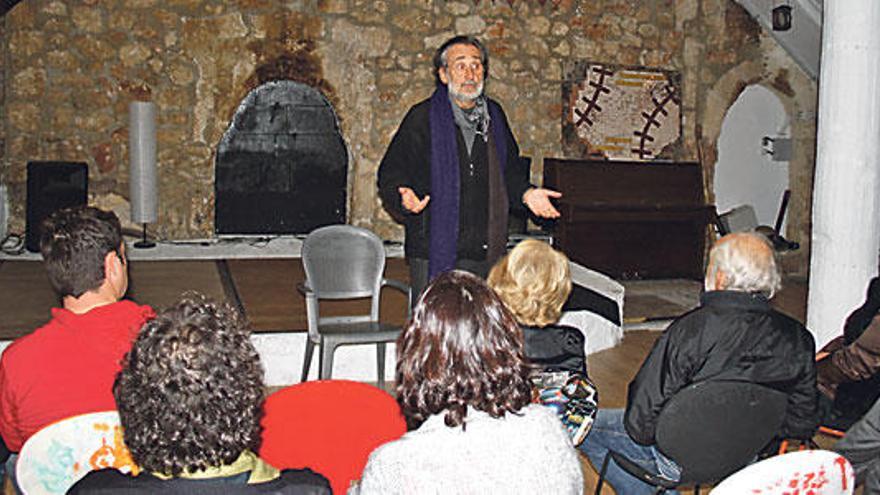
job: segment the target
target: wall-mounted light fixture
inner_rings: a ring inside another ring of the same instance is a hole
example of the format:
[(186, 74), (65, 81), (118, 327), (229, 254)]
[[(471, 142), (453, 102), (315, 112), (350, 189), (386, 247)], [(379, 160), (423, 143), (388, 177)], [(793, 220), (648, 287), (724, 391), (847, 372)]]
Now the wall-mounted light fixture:
[(762, 153), (766, 155), (770, 156), (771, 161), (778, 162), (787, 162), (791, 160), (792, 154), (792, 139), (789, 137), (778, 136), (772, 137), (768, 136), (764, 136), (761, 141)]
[(792, 26), (792, 8), (788, 3), (779, 5), (772, 9), (771, 14), (771, 23), (773, 31), (788, 31)]

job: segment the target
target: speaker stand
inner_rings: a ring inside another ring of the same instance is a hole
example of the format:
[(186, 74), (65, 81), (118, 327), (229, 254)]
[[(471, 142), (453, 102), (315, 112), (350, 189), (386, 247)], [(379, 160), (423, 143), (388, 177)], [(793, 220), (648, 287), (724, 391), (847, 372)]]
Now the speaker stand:
[(134, 247), (139, 249), (152, 248), (156, 247), (156, 243), (147, 239), (146, 224), (147, 223), (143, 223), (142, 240), (138, 241), (133, 244)]

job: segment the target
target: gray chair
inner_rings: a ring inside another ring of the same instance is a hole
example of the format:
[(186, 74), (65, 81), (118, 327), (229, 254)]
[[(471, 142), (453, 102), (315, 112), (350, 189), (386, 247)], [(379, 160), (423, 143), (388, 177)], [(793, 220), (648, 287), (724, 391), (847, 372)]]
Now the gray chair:
[[(384, 279), (385, 253), (382, 241), (371, 231), (348, 225), (332, 225), (314, 230), (306, 238), (302, 247), (302, 261), (305, 273), (305, 282), (299, 288), (305, 294), (308, 330), (301, 381), (307, 380), (315, 345), (321, 345), (319, 360), (319, 379), (331, 379), (334, 351), (340, 345), (377, 343), (377, 366), (379, 387), (384, 386), (386, 343), (395, 341), (401, 331), (400, 327), (379, 322), (381, 288), (387, 286), (401, 290), (409, 297), (405, 308), (409, 311), (411, 295), (410, 288), (402, 282)], [(324, 317), (319, 314), (319, 300), (361, 299), (370, 298), (370, 314)]]

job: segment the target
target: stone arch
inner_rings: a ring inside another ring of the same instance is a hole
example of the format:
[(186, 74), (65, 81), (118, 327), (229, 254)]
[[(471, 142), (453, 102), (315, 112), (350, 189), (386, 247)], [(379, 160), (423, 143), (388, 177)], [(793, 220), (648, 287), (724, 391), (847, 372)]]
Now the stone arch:
[(815, 149), (815, 111), (814, 102), (809, 93), (816, 91), (815, 82), (810, 83), (808, 77), (784, 66), (770, 65), (767, 60), (757, 61), (749, 60), (730, 69), (708, 90), (702, 100), (704, 106), (698, 128), (697, 139), (703, 152), (704, 174), (707, 201), (715, 203), (715, 194), (713, 188), (715, 166), (717, 159), (717, 147), (724, 116), (745, 88), (753, 84), (760, 84), (777, 96), (791, 119), (792, 157), (789, 163), (789, 184), (792, 194), (787, 217), (786, 238), (800, 243), (801, 249), (784, 255), (782, 261), (787, 273), (806, 274), (806, 260), (809, 254), (812, 177)]
[(305, 234), (318, 226), (346, 222), (348, 155), (333, 107), (320, 91), (305, 84), (285, 80), (265, 83), (253, 90), (242, 100), (218, 146), (215, 162), (215, 230), (218, 235)]

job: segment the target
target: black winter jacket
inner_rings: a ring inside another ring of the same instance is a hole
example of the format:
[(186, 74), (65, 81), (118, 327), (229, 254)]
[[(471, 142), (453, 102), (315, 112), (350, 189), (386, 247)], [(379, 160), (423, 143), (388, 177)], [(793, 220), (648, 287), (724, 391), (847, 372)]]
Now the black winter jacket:
[(816, 372), (814, 359), (815, 345), (812, 335), (797, 321), (772, 309), (767, 299), (763, 295), (729, 291), (714, 291), (703, 294), (700, 307), (678, 318), (659, 338), (633, 381), (629, 385), (625, 422), (626, 431), (637, 442), (644, 445), (654, 445), (657, 419), (666, 402), (680, 390), (692, 383), (711, 381), (743, 381), (764, 385), (789, 394), (788, 406), (780, 437), (803, 439), (811, 438), (818, 426)]
[[(409, 187), (421, 198), (431, 194), (431, 167), (430, 98), (413, 106), (405, 116), (390, 144), (380, 164), (378, 172), (378, 190), (384, 206), (393, 217), (404, 224), (406, 234), (405, 253), (407, 257), (429, 259), (430, 203), (420, 214), (412, 214), (402, 208), (398, 187)], [(484, 190), (472, 190), (469, 195), (465, 188), (474, 181), (466, 176), (467, 165), (472, 157), (478, 170), (486, 170), (488, 166), (488, 156), (485, 142), (478, 136), (475, 140), (470, 159), (460, 129), (457, 136), (462, 182), (462, 195), (468, 194), (469, 198), (467, 207), (460, 207), (458, 258), (481, 260), (486, 258), (483, 248), (487, 238), (488, 204), (488, 184), (483, 176)], [(504, 180), (511, 209), (523, 211), (522, 196), (530, 186), (528, 161), (519, 157), (519, 150), (514, 136), (508, 131), (507, 140), (507, 156)], [(505, 120), (505, 127), (509, 129), (502, 109), (499, 113)], [(498, 106), (496, 101), (489, 99), (488, 104)]]
[(124, 474), (114, 469), (104, 469), (90, 473), (70, 488), (67, 494), (74, 495), (86, 494), (95, 495), (109, 495), (123, 493), (130, 495), (147, 494), (209, 495), (331, 495), (332, 491), (326, 478), (308, 469), (284, 469), (279, 477), (273, 480), (255, 484), (246, 484), (248, 472), (242, 475), (224, 478), (195, 479), (173, 478), (166, 480), (161, 479), (146, 471), (135, 477)]

